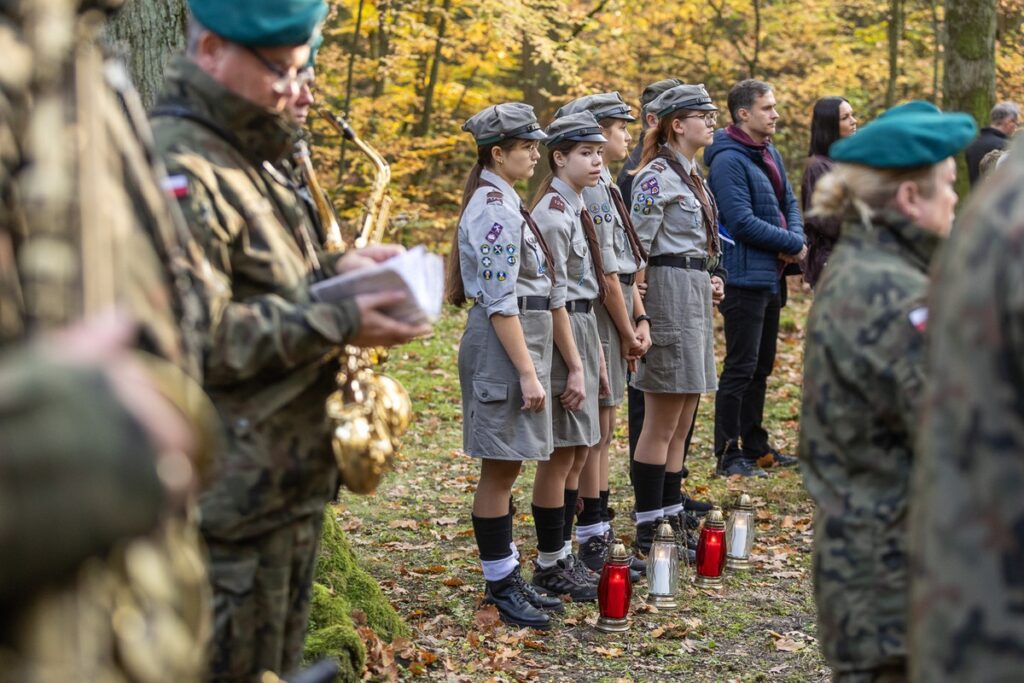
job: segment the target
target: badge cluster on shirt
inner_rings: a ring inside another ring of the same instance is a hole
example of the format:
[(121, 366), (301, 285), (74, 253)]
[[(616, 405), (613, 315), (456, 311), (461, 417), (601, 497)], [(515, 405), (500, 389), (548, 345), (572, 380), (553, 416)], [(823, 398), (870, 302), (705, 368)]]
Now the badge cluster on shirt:
[(641, 213), (645, 215), (649, 215), (654, 202), (654, 198), (660, 194), (660, 187), (657, 178), (649, 178), (642, 183), (640, 190), (635, 196), (632, 208), (632, 213)]
[(613, 219), (611, 212), (611, 208), (608, 203), (598, 204), (596, 202), (590, 205), (589, 210), (593, 218), (595, 225), (600, 225), (604, 223), (612, 223)]

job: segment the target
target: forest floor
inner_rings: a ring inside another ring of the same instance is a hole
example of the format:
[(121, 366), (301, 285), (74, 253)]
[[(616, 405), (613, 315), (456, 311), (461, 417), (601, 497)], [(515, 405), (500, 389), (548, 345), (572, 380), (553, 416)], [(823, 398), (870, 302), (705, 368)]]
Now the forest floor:
[[(713, 400), (703, 400), (689, 460), (691, 495), (729, 508), (742, 492), (751, 494), (758, 520), (753, 572), (726, 574), (724, 590), (718, 593), (686, 585), (681, 590), (679, 611), (655, 613), (644, 606), (645, 586), (641, 583), (634, 592), (630, 632), (608, 635), (595, 630), (596, 604), (569, 604), (548, 633), (517, 629), (498, 624), (493, 608), (480, 609), (483, 587), (469, 514), (479, 465), (461, 452), (461, 422), (456, 357), (466, 312), (449, 309), (431, 337), (406, 346), (389, 363), (391, 372), (410, 390), (416, 419), (404, 442), (403, 456), (374, 497), (344, 494), (335, 509), (355, 551), (413, 630), (413, 639), (392, 644), (370, 643), (368, 678), (467, 681), (575, 681), (812, 682), (828, 680), (829, 672), (818, 653), (811, 574), (812, 506), (797, 469), (776, 470), (766, 479), (750, 480), (713, 478)], [(766, 404), (766, 424), (778, 448), (793, 454), (797, 444), (804, 323), (810, 302), (810, 295), (798, 290), (783, 311), (777, 361)], [(632, 534), (627, 515), (633, 501), (626, 474), (628, 455), (623, 409), (612, 452), (612, 506), (619, 511), (614, 531), (626, 541)], [(526, 467), (514, 491), (517, 509), (514, 534), (528, 578), (534, 550), (530, 495), (535, 467)], [(724, 351), (719, 319), (718, 355)]]

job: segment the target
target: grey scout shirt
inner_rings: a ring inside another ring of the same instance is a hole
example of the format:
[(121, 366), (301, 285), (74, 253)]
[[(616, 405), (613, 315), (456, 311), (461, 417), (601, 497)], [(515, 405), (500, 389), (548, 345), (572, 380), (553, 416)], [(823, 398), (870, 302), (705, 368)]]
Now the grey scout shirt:
[(595, 300), (598, 296), (598, 285), (580, 216), (583, 208), (583, 197), (571, 189), (567, 183), (556, 177), (552, 180), (551, 189), (533, 209), (532, 215), (549, 247), (555, 270), (555, 283), (551, 292), (551, 309), (563, 308), (567, 301), (581, 300)]
[(612, 199), (610, 187), (613, 181), (610, 171), (604, 166), (599, 184), (592, 188), (584, 188), (582, 195), (584, 204), (593, 217), (603, 260), (605, 274), (618, 273), (629, 274), (637, 272), (638, 268), (628, 241), (624, 226)]
[[(701, 257), (708, 257), (707, 235), (704, 227), (701, 205), (688, 186), (668, 165), (663, 159), (655, 158), (638, 173), (634, 180), (631, 213), (640, 242), (651, 256), (662, 255), (677, 255)], [(691, 162), (673, 151), (683, 168), (689, 173), (693, 166)], [(706, 193), (711, 197), (711, 192), (706, 182), (702, 180)]]
[(519, 195), (506, 181), (496, 174), (485, 169), (481, 173), (481, 179), (497, 187), (483, 185), (474, 192), (460, 220), (458, 236), (462, 277), (466, 296), (484, 306), (488, 315), (519, 316), (518, 298), (526, 296), (548, 297), (551, 293), (551, 281), (547, 275), (543, 252), (520, 211), (522, 204)]

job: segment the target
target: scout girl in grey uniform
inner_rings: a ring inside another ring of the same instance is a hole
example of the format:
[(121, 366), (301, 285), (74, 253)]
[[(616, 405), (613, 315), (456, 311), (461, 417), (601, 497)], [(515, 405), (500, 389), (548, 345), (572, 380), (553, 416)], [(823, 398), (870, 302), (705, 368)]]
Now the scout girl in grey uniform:
[[(573, 101), (556, 112), (556, 118), (586, 110), (595, 115), (607, 140), (604, 150), (604, 161), (599, 184), (583, 188), (582, 197), (595, 225), (602, 258), (607, 299), (596, 304), (598, 329), (610, 386), (610, 395), (600, 399), (600, 442), (590, 453), (580, 479), (580, 492), (583, 502), (576, 531), (580, 560), (592, 571), (599, 572), (603, 566), (612, 534), (608, 509), (609, 491), (609, 451), (613, 433), (617, 407), (622, 403), (626, 385), (626, 373), (650, 347), (649, 328), (639, 291), (634, 286), (636, 273), (646, 259), (618, 186), (613, 181), (607, 163), (625, 159), (629, 152), (630, 137), (627, 126), (634, 120), (629, 107), (617, 92), (585, 96)], [(642, 571), (642, 563), (635, 559), (633, 569)]]
[(478, 146), (478, 159), (468, 178), (463, 197), (462, 212), (448, 267), (448, 301), (457, 305), (472, 302), (458, 357), (464, 422), (463, 439), (465, 453), (481, 459), (481, 473), (474, 501), (472, 518), (486, 585), (485, 601), (495, 605), (504, 621), (518, 625), (544, 629), (551, 627), (545, 609), (561, 609), (560, 601), (540, 595), (522, 579), (512, 535), (511, 491), (523, 461), (547, 461), (552, 451), (551, 404), (548, 399), (552, 346), (551, 304), (553, 272), (545, 241), (511, 185), (532, 176), (539, 156), (537, 141), (545, 138), (529, 104), (507, 103), (490, 107), (470, 118), (462, 128), (473, 134)]
[(539, 550), (532, 583), (544, 592), (557, 595), (566, 594), (578, 601), (596, 600), (596, 577), (575, 560), (564, 532), (574, 517), (579, 474), (585, 463), (589, 448), (598, 443), (600, 436), (598, 408), (599, 393), (607, 381), (593, 308), (596, 300), (603, 297), (603, 282), (596, 274), (602, 272), (593, 221), (582, 205), (581, 189), (597, 184), (602, 166), (601, 151), (605, 140), (596, 119), (588, 111), (557, 119), (546, 129), (549, 161), (554, 173), (540, 187), (531, 212), (551, 250), (555, 271), (555, 284), (551, 293), (555, 346), (551, 377), (554, 451), (549, 462), (539, 464), (534, 484), (533, 507)]
[(718, 389), (713, 344), (713, 299), (725, 287), (720, 277), (709, 275), (718, 261), (717, 212), (711, 193), (694, 160), (697, 152), (712, 142), (717, 110), (703, 85), (681, 85), (667, 90), (649, 105), (658, 118), (658, 127), (647, 134), (639, 171), (634, 179), (631, 212), (640, 240), (650, 257), (642, 275), (648, 286), (645, 302), (650, 319), (652, 344), (631, 384), (645, 394), (646, 413), (636, 452), (633, 481), (637, 508), (637, 546), (646, 553), (653, 538), (655, 521), (666, 516), (681, 531), (682, 496), (680, 486), (684, 444), (700, 394)]

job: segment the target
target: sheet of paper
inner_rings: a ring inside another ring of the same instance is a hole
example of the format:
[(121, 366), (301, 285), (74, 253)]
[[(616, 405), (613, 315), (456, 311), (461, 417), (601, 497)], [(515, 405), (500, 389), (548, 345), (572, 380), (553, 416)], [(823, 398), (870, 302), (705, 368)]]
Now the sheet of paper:
[(338, 275), (313, 285), (311, 292), (314, 299), (323, 302), (332, 302), (362, 294), (396, 290), (407, 292), (407, 300), (401, 304), (385, 309), (385, 313), (404, 322), (417, 325), (436, 321), (441, 313), (444, 285), (443, 259), (438, 255), (430, 253), (421, 245), (408, 250), (376, 266)]

